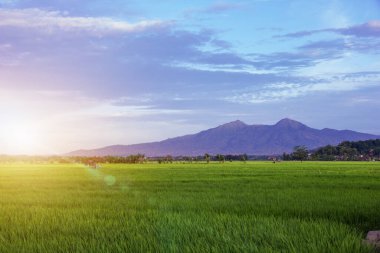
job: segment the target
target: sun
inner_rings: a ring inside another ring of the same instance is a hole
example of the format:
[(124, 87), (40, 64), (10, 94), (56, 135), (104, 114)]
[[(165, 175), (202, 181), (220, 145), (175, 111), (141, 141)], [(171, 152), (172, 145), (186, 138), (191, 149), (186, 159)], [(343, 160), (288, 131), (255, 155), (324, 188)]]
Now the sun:
[(37, 125), (32, 122), (20, 121), (13, 121), (6, 124), (2, 126), (1, 133), (3, 141), (6, 147), (7, 153), (16, 154), (30, 154), (30, 155), (39, 153), (43, 144), (43, 135), (41, 129)]
[(23, 149), (29, 149), (34, 147), (37, 146), (37, 138), (36, 133), (33, 128), (22, 126), (16, 126), (10, 131), (9, 136), (9, 138), (13, 143), (16, 146)]

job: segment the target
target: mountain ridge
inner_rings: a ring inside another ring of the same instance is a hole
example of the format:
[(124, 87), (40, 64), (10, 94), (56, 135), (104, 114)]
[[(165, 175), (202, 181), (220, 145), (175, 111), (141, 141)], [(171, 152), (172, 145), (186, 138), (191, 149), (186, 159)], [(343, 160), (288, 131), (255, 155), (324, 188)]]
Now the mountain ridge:
[(171, 155), (175, 156), (186, 155), (203, 155), (204, 153), (215, 154), (219, 153), (224, 154), (239, 154), (246, 153), (252, 155), (270, 155), (281, 154), (284, 152), (291, 152), (294, 146), (300, 145), (304, 145), (311, 149), (321, 147), (329, 144), (334, 145), (338, 144), (343, 141), (352, 141), (373, 139), (380, 138), (380, 136), (352, 131), (353, 130), (338, 130), (326, 128), (320, 130), (312, 128), (300, 122), (288, 118), (284, 118), (273, 125), (249, 125), (239, 120), (232, 121), (197, 133), (171, 138), (165, 140), (147, 143), (124, 145), (112, 145), (96, 149), (86, 150), (84, 149), (71, 152), (65, 155), (74, 156), (104, 156), (108, 155), (121, 156), (125, 156), (138, 153), (142, 153), (148, 156), (158, 156)]

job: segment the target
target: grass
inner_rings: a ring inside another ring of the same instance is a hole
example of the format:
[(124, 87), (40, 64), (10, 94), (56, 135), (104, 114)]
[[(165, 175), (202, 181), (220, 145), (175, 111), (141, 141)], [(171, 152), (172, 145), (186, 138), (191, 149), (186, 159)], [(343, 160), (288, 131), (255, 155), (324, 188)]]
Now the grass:
[(367, 230), (380, 229), (380, 163), (364, 162), (287, 162), (273, 164), (269, 162), (227, 163), (221, 164), (182, 164), (104, 165), (98, 171), (78, 164), (63, 165), (57, 164), (0, 164), (0, 252), (193, 252), (373, 252), (371, 248), (361, 243)]

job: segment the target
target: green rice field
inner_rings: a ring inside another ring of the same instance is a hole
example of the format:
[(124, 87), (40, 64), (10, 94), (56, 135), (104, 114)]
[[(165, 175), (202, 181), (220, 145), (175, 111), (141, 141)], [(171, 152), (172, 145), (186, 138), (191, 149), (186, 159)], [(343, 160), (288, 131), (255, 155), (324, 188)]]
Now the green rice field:
[(93, 169), (80, 164), (0, 164), (0, 252), (169, 252), (330, 252), (374, 252), (374, 249), (362, 242), (368, 230), (380, 230), (380, 162), (283, 162), (274, 164), (270, 162), (227, 162), (222, 164), (218, 163), (166, 164), (151, 163), (145, 164), (104, 164), (100, 169)]

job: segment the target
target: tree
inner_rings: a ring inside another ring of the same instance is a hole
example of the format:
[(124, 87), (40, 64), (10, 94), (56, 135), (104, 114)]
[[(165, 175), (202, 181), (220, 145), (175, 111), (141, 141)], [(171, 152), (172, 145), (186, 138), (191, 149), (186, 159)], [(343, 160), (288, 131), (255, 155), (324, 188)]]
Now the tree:
[(173, 161), (173, 157), (171, 155), (167, 155), (165, 158), (165, 161), (168, 163), (172, 163)]
[(224, 155), (218, 154), (216, 156), (217, 160), (221, 163), (224, 163), (225, 159)]
[(291, 154), (287, 154), (285, 151), (282, 156), (282, 158), (284, 161), (288, 161), (292, 159)]
[(304, 146), (298, 146), (294, 147), (292, 155), (293, 159), (302, 161), (307, 159), (308, 155), (308, 151), (306, 147)]
[(207, 153), (205, 153), (204, 157), (206, 162), (209, 163), (210, 161), (210, 155)]
[(245, 163), (248, 159), (248, 155), (246, 154), (244, 154), (240, 156), (240, 160), (244, 162)]

